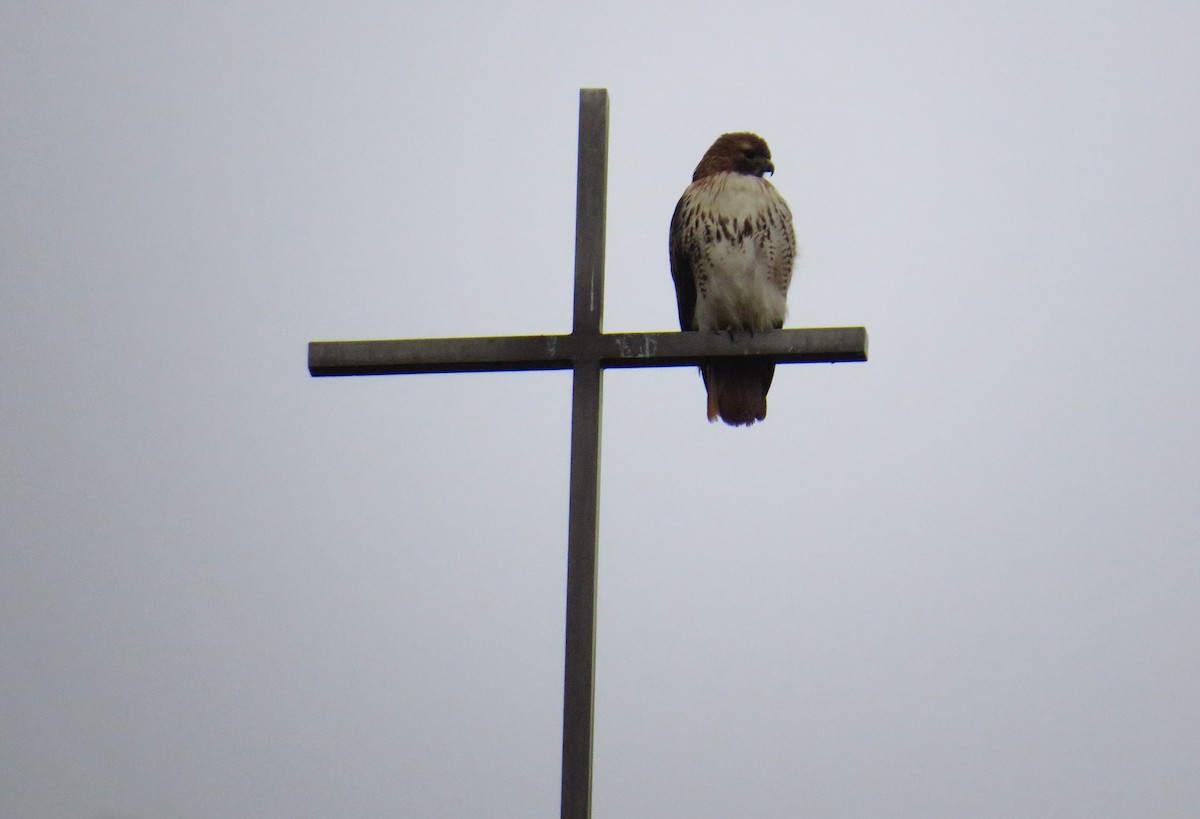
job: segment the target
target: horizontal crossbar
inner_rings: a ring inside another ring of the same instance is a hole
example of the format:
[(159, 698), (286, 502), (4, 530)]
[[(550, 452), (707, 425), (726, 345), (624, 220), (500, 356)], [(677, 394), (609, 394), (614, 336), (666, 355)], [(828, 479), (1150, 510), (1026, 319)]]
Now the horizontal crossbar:
[(596, 362), (603, 367), (668, 367), (694, 365), (706, 360), (752, 356), (772, 359), (780, 364), (867, 361), (867, 333), (864, 327), (840, 327), (774, 330), (759, 332), (680, 332), (453, 338), (404, 340), (318, 341), (309, 343), (309, 369), (312, 376), (334, 376), (570, 369), (578, 364)]

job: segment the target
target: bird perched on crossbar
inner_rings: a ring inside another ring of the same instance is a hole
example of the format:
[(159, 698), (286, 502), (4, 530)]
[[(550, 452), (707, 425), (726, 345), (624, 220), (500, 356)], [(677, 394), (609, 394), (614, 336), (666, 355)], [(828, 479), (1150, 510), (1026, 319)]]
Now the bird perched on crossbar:
[[(786, 313), (786, 299), (797, 249), (789, 206), (764, 174), (775, 172), (767, 143), (757, 134), (743, 132), (722, 134), (703, 156), (671, 219), (669, 247), (671, 271), (675, 286), (681, 330), (710, 331), (781, 329)], [(707, 415), (711, 422), (718, 418), (733, 426), (749, 425), (766, 417), (766, 396), (773, 377), (775, 364), (746, 360), (701, 365), (701, 372), (708, 394)]]

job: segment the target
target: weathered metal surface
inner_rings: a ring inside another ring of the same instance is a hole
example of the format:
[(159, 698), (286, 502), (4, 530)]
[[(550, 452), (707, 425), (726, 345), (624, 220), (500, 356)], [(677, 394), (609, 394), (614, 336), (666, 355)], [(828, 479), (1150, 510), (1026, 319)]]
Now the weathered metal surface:
[[(594, 680), (600, 451), (603, 370), (597, 360), (576, 360), (573, 380), (571, 452), (564, 673), (561, 799), (561, 819), (586, 819), (590, 816), (594, 711)], [(580, 100), (574, 312), (572, 338), (584, 346), (602, 332), (609, 96), (603, 89), (582, 89)]]
[(319, 341), (309, 343), (309, 371), (314, 376), (374, 375), (519, 370), (566, 369), (573, 365), (573, 346), (565, 342), (570, 336), (538, 336), (346, 341)]
[(607, 159), (609, 128), (609, 101), (606, 89), (581, 89), (578, 146), (575, 269), (573, 333), (601, 333), (602, 323), (605, 258), (607, 175)]
[(594, 714), (595, 652), (599, 484), (603, 371), (597, 364), (585, 364), (575, 369), (573, 376), (571, 449), (564, 669), (561, 804), (561, 819), (585, 819), (590, 816)]
[(781, 363), (842, 362), (867, 361), (867, 332), (863, 327), (842, 327), (775, 330), (757, 333), (710, 333), (688, 332), (591, 334), (403, 340), (339, 341), (310, 342), (309, 367), (312, 376), (331, 376), (519, 370), (571, 369), (578, 361), (598, 361), (602, 367), (662, 367), (695, 365), (705, 358), (763, 356)]
[(606, 367), (662, 367), (695, 365), (704, 360), (758, 356), (768, 357), (779, 363), (800, 363), (866, 361), (867, 355), (867, 336), (865, 328), (858, 327), (775, 330), (757, 333), (741, 332), (731, 333), (688, 332), (607, 334), (597, 337), (590, 346)]

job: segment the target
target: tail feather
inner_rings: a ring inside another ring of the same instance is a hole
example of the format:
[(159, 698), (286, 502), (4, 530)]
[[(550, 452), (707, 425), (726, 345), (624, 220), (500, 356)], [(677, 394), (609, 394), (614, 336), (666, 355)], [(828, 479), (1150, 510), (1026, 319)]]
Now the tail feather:
[(775, 364), (770, 362), (739, 361), (728, 363), (706, 365), (701, 370), (708, 393), (708, 418), (710, 422), (720, 419), (729, 425), (736, 426), (750, 425), (765, 419), (767, 410), (766, 397), (773, 378)]

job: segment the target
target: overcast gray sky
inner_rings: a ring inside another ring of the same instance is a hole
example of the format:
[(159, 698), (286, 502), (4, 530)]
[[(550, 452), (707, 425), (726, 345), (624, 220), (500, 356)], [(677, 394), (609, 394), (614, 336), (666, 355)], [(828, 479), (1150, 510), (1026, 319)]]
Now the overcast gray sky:
[(803, 251), (790, 298), (790, 326), (867, 325), (870, 363), (781, 367), (766, 423), (745, 431), (706, 423), (704, 390), (694, 369), (609, 372), (605, 384), (594, 803), (596, 817), (1193, 817), (1200, 800), (1200, 353), (1194, 322), (1200, 302), (1200, 4), (1184, 1), (642, 3), (55, 3), (9, 0), (0, 12), (0, 817), (107, 819), (311, 817), (536, 817), (558, 815), (569, 386), (565, 372), (311, 380), (304, 366), (307, 340), (567, 332), (570, 323), (578, 88), (603, 85), (612, 93), (606, 329), (667, 330), (677, 327), (666, 250), (667, 221), (701, 154), (721, 131), (756, 130), (769, 140)]

